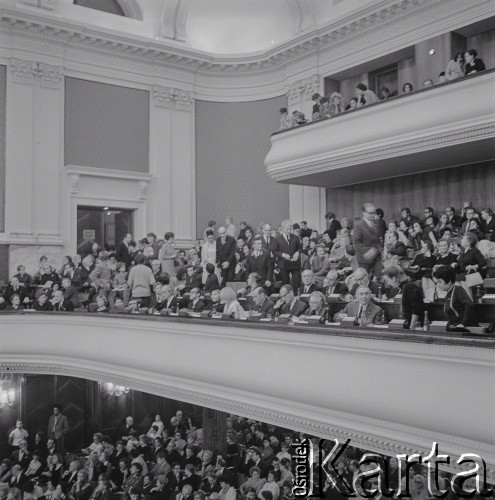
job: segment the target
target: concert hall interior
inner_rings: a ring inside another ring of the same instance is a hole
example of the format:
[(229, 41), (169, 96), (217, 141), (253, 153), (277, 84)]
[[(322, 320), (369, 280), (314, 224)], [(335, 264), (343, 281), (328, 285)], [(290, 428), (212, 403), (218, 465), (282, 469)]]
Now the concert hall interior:
[[(495, 20), (494, 0), (0, 0), (0, 500), (292, 500), (313, 494), (325, 498), (364, 497), (377, 488), (376, 498), (398, 498), (409, 487), (412, 499), (432, 499), (445, 488), (451, 500), (473, 490), (474, 498), (487, 497), (495, 481)], [(435, 484), (426, 457), (448, 455)], [(322, 457), (339, 454), (333, 465)]]

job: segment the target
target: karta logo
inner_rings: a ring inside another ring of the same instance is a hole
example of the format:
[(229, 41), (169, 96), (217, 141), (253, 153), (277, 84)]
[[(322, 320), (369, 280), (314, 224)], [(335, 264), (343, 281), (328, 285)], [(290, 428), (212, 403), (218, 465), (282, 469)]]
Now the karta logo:
[[(324, 498), (329, 485), (347, 498), (411, 498), (411, 493), (426, 489), (431, 498), (446, 498), (451, 490), (459, 498), (472, 498), (476, 495), (486, 498), (493, 496), (493, 490), (488, 488), (486, 463), (479, 455), (470, 453), (462, 454), (456, 462), (463, 470), (452, 475), (451, 479), (440, 478), (439, 464), (449, 465), (452, 461), (450, 456), (439, 454), (438, 442), (433, 443), (431, 451), (425, 458), (418, 454), (410, 455), (396, 455), (393, 468), (390, 464), (391, 460), (384, 460), (381, 456), (371, 453), (364, 454), (359, 462), (359, 470), (355, 470), (352, 480), (339, 465), (351, 440), (347, 440), (341, 447), (338, 440), (332, 440), (332, 448), (329, 453), (326, 440), (320, 440), (317, 447), (310, 439), (293, 442), (294, 482), (293, 493), (296, 498), (305, 498), (309, 497)], [(427, 478), (413, 472), (416, 465), (427, 466)]]

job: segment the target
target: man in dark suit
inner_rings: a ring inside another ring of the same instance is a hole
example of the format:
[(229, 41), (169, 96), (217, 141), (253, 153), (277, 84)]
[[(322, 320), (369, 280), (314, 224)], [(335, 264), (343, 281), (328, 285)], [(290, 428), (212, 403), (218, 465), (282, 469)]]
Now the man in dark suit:
[(21, 304), (25, 304), (29, 302), (28, 292), (25, 286), (20, 283), (18, 278), (15, 276), (11, 278), (10, 283), (5, 290), (4, 297), (7, 302), (11, 304), (13, 300), (11, 300), (13, 295), (19, 295), (20, 301)]
[(455, 214), (455, 209), (452, 205), (451, 207), (446, 207), (445, 212), (449, 218), (448, 222), (454, 229), (455, 233), (460, 228), (461, 228), (463, 222), (461, 217), (460, 216)]
[(22, 468), (19, 464), (15, 464), (11, 470), (12, 474), (10, 478), (8, 483), (10, 488), (17, 488), (22, 491), (23, 484), (29, 479), (24, 473)]
[(273, 253), (275, 244), (275, 238), (271, 236), (272, 226), (268, 223), (264, 223), (262, 227), (262, 246), (263, 250), (267, 252), (271, 257), (273, 263), (274, 255)]
[(57, 290), (56, 292), (55, 290), (52, 300), (54, 311), (74, 311), (74, 306), (72, 302), (68, 300), (65, 300), (64, 295), (64, 294), (61, 290)]
[(259, 287), (254, 290), (253, 294), (253, 298), (254, 304), (252, 310), (256, 312), (261, 313), (261, 318), (266, 318), (268, 314), (274, 316), (274, 302), (268, 298), (266, 290), (263, 287)]
[(305, 237), (311, 238), (312, 230), (312, 229), (308, 227), (308, 225), (307, 221), (301, 221), (300, 226), (300, 237), (301, 239)]
[(347, 304), (343, 311), (337, 313), (336, 318), (339, 321), (346, 317), (354, 317), (359, 325), (374, 324), (383, 324), (385, 318), (383, 309), (371, 301), (371, 291), (369, 287), (365, 286), (360, 286), (356, 292), (356, 301), (353, 301)]
[(221, 290), (220, 286), (215, 286), (211, 291), (211, 302), (206, 305), (208, 306), (204, 309), (211, 311), (211, 314), (222, 313), (223, 313), (224, 308), (224, 304), (220, 302), (220, 290)]
[(382, 245), (380, 236), (377, 228), (375, 224), (376, 216), (376, 209), (374, 205), (370, 203), (365, 203), (362, 208), (362, 218), (355, 223), (353, 233), (356, 258), (358, 265), (376, 276), (380, 276), (382, 271), (381, 258)]
[(115, 256), (118, 262), (124, 262), (126, 265), (126, 271), (130, 267), (132, 263), (132, 259), (129, 247), (129, 245), (132, 240), (132, 234), (127, 233), (122, 241), (116, 246), (115, 251)]
[(280, 311), (281, 314), (287, 314), (298, 317), (302, 315), (308, 306), (305, 302), (301, 301), (294, 295), (294, 291), (292, 285), (283, 285), (280, 290), (280, 297), (276, 304), (275, 303), (274, 309)]
[(194, 312), (201, 312), (205, 310), (206, 309), (206, 305), (200, 298), (200, 289), (198, 288), (193, 288), (190, 292), (190, 301), (188, 304), (187, 309), (188, 309)]
[(278, 260), (281, 273), (282, 284), (287, 284), (291, 282), (294, 289), (299, 288), (301, 276), (301, 266), (300, 255), (302, 248), (300, 240), (298, 237), (290, 233), (292, 225), (288, 219), (281, 222), (281, 233), (276, 237), (273, 253)]
[(313, 271), (309, 269), (303, 271), (301, 276), (302, 278), (302, 284), (298, 290), (298, 295), (308, 295), (314, 292), (320, 290), (314, 282), (314, 278)]
[(330, 240), (332, 241), (336, 238), (337, 232), (337, 231), (341, 229), (341, 225), (339, 221), (336, 219), (336, 215), (332, 212), (327, 212), (325, 216), (327, 223), (327, 230), (324, 232), (330, 236)]
[(24, 439), (20, 441), (19, 448), (13, 451), (10, 457), (10, 461), (14, 464), (18, 464), (25, 470), (28, 466), (32, 458), (31, 454), (28, 449), (28, 441)]
[(219, 236), (216, 241), (216, 253), (217, 265), (220, 267), (222, 276), (222, 286), (226, 286), (227, 282), (230, 282), (234, 280), (234, 275), (236, 263), (235, 251), (236, 249), (236, 240), (227, 234), (226, 228), (222, 226), (218, 230), (218, 234)]
[(327, 297), (331, 295), (343, 295), (348, 293), (348, 288), (344, 283), (339, 281), (339, 273), (335, 270), (330, 270), (324, 279), (322, 293)]
[(272, 260), (269, 253), (263, 250), (263, 241), (261, 236), (256, 236), (253, 240), (251, 253), (247, 256), (245, 268), (248, 274), (255, 272), (259, 274), (262, 283), (269, 288), (272, 284)]
[(168, 309), (174, 311), (179, 307), (178, 299), (174, 295), (174, 290), (173, 286), (169, 285), (164, 285), (161, 289), (155, 308), (157, 311), (161, 311), (163, 309)]
[(69, 431), (70, 429), (67, 417), (62, 413), (62, 407), (56, 403), (53, 407), (53, 414), (50, 416), (48, 424), (47, 437), (49, 439), (55, 439), (57, 444), (57, 451), (63, 454), (65, 450), (64, 445), (64, 440), (65, 436)]

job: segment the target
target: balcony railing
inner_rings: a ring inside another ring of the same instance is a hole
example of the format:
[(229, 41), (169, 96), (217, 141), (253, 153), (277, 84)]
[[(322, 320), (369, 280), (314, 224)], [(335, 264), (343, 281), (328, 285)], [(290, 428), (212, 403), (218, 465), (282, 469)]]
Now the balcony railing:
[(357, 446), (388, 454), (430, 451), (433, 441), (438, 442), (442, 451), (453, 456), (468, 452), (480, 454), (493, 471), (495, 464), (495, 400), (492, 396), (495, 382), (495, 339), (436, 333), (425, 334), (380, 328), (353, 328), (315, 325), (303, 328), (296, 325), (194, 318), (57, 313), (0, 314), (0, 372), (44, 373), (77, 376), (94, 380), (111, 380), (116, 384), (253, 418), (326, 438), (349, 439)]
[(272, 146), (265, 160), (268, 175), (276, 181), (325, 187), (335, 187), (440, 168), (489, 160), (495, 157), (493, 142), (495, 131), (493, 92), (495, 69), (398, 96), (326, 119), (313, 122), (273, 134), (271, 140)]

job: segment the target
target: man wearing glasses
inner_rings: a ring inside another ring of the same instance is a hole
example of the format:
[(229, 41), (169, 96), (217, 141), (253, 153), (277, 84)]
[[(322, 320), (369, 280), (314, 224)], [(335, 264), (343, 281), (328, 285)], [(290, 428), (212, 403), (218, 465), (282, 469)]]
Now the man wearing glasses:
[(382, 244), (378, 230), (375, 223), (376, 219), (376, 207), (371, 203), (365, 203), (362, 208), (362, 218), (355, 223), (353, 234), (354, 240), (356, 259), (358, 266), (364, 268), (371, 274), (375, 276), (380, 276), (382, 269), (381, 258)]

